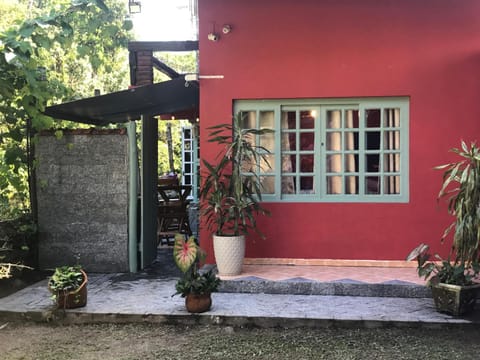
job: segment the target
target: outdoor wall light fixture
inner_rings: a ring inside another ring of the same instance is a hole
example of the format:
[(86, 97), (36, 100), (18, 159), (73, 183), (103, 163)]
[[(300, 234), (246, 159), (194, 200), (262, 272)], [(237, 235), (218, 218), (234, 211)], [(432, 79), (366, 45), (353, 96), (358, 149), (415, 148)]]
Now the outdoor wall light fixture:
[(223, 34), (227, 34), (231, 32), (232, 28), (231, 25), (225, 24), (222, 29)]
[[(219, 40), (220, 39), (220, 35), (217, 34), (215, 30), (215, 24), (213, 24), (213, 28), (212, 32), (209, 33), (207, 37), (208, 39), (209, 40), (215, 42)], [(231, 25), (227, 24), (224, 24), (222, 28), (222, 33), (225, 35), (230, 33), (232, 29)]]
[(209, 40), (215, 42), (219, 40), (220, 36), (213, 32), (211, 33), (209, 33), (207, 37), (208, 39)]
[(129, 8), (129, 13), (132, 14), (141, 13), (141, 2), (136, 0), (129, 0), (128, 6)]

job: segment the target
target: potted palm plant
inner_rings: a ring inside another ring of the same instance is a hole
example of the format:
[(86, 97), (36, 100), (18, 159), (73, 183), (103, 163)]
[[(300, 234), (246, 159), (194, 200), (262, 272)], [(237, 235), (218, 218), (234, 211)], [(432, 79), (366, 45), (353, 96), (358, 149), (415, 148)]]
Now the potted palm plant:
[(183, 234), (176, 234), (173, 251), (174, 260), (179, 269), (182, 271), (183, 275), (176, 283), (176, 291), (175, 295), (179, 294), (185, 298), (185, 305), (187, 310), (191, 313), (199, 313), (207, 311), (211, 308), (212, 301), (211, 298), (211, 293), (217, 291), (220, 281), (212, 270), (201, 273), (199, 269), (199, 264), (205, 256), (204, 252), (197, 244), (193, 236), (187, 237)]
[(443, 259), (436, 254), (433, 259), (428, 251), (428, 245), (422, 244), (413, 250), (406, 260), (416, 259), (418, 263), (418, 275), (428, 280), (427, 284), (432, 287), (432, 294), (438, 311), (450, 313), (454, 315), (460, 315), (470, 311), (474, 308), (480, 288), (478, 281), (480, 253), (480, 150), (474, 142), (469, 145), (462, 141), (460, 149), (455, 148), (450, 151), (459, 155), (460, 159), (455, 162), (436, 167), (436, 169), (443, 170), (443, 184), (437, 198), (447, 198), (448, 212), (455, 217), (454, 221), (447, 227), (441, 239), (443, 243), (449, 235), (453, 235), (451, 250), (447, 259)]
[(256, 224), (256, 215), (270, 213), (261, 206), (262, 192), (259, 170), (261, 165), (270, 167), (268, 160), (269, 151), (256, 143), (256, 138), (272, 132), (272, 129), (252, 129), (243, 127), (244, 119), (240, 112), (233, 119), (232, 124), (222, 124), (210, 127), (209, 141), (218, 144), (221, 149), (215, 165), (203, 159), (204, 168), (203, 180), (199, 195), (201, 200), (201, 213), (208, 229), (213, 232), (214, 253), (219, 275), (236, 275), (241, 273), (245, 251), (245, 235), (254, 230), (263, 237)]
[(53, 275), (48, 279), (48, 287), (52, 295), (52, 299), (56, 304), (58, 308), (67, 309), (82, 307), (86, 305), (87, 299), (87, 285), (88, 279), (87, 275), (80, 265), (76, 265), (72, 266), (63, 266), (55, 268)]

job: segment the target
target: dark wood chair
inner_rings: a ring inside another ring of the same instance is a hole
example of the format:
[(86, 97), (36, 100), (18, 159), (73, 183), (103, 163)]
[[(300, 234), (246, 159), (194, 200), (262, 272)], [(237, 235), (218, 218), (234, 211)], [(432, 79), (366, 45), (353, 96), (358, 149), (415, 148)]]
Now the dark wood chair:
[(159, 185), (158, 187), (159, 201), (157, 215), (158, 222), (157, 231), (158, 240), (159, 244), (165, 244), (169, 245), (173, 244), (174, 237), (176, 233), (186, 234), (190, 236), (192, 233), (189, 223), (188, 212), (189, 197), (191, 190), (191, 186), (169, 185)]

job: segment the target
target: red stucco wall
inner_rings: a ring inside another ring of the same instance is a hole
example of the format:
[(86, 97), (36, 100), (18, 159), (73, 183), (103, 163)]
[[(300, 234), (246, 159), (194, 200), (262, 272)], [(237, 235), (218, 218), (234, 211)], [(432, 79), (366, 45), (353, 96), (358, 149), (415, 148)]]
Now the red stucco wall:
[[(420, 242), (430, 243), (434, 249), (446, 253), (448, 246), (439, 246), (439, 240), (450, 219), (446, 214), (445, 206), (436, 204), (436, 198), (441, 182), (441, 174), (431, 168), (450, 159), (449, 148), (459, 145), (461, 139), (468, 141), (477, 139), (480, 131), (480, 0), (228, 0), (199, 0), (200, 32), (200, 75), (224, 75), (224, 79), (205, 79), (200, 81), (201, 134), (207, 134), (206, 127), (231, 119), (233, 99), (352, 97), (375, 96), (410, 96), (409, 140), (410, 144), (410, 201), (405, 204), (353, 203), (269, 203), (272, 217), (260, 219), (260, 225), (267, 236), (266, 240), (257, 239), (247, 244), (247, 257), (259, 257), (339, 259), (403, 260), (410, 249)], [(223, 24), (232, 25), (232, 31), (215, 42), (207, 41), (207, 34), (214, 29), (220, 34)], [(216, 151), (202, 136), (200, 156), (212, 159)], [(200, 240), (212, 256), (211, 240), (207, 231), (201, 231)]]

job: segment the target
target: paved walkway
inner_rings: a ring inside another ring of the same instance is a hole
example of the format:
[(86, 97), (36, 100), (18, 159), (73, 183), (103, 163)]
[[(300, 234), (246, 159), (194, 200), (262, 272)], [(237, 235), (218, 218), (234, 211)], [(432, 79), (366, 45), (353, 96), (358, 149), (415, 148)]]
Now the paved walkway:
[(436, 312), (431, 298), (419, 297), (394, 297), (282, 294), (223, 292), (213, 294), (213, 305), (211, 311), (197, 315), (187, 313), (184, 306), (184, 299), (178, 296), (172, 297), (174, 291), (175, 279), (148, 275), (144, 276), (124, 274), (90, 274), (89, 278), (87, 307), (65, 311), (54, 311), (45, 280), (33, 285), (7, 297), (0, 299), (0, 322), (25, 319), (36, 321), (60, 320), (69, 323), (94, 322), (136, 322), (205, 323), (239, 326), (250, 325), (271, 327), (275, 326), (292, 327), (307, 326), (320, 327), (333, 325), (338, 326), (468, 326), (480, 324), (480, 314), (478, 310), (468, 317), (458, 318)]

